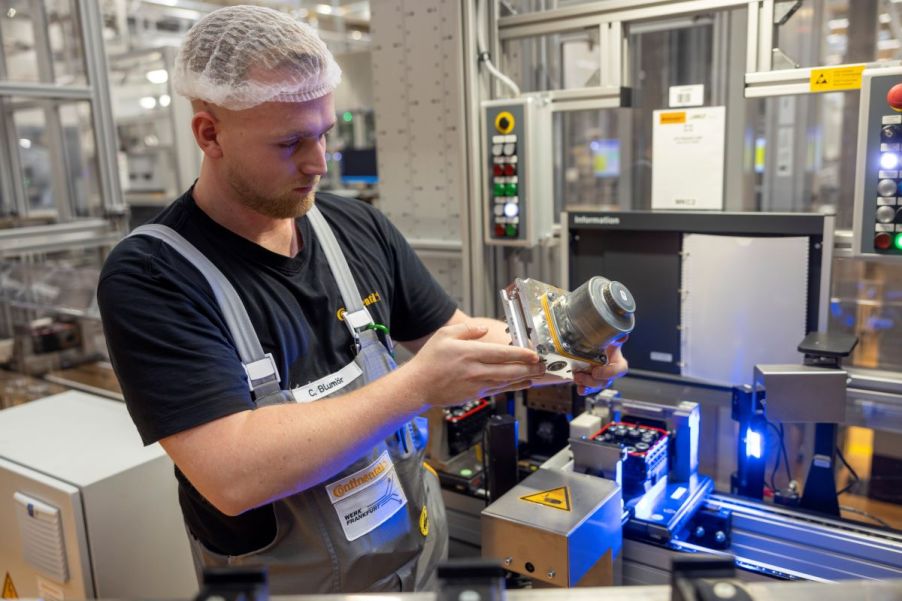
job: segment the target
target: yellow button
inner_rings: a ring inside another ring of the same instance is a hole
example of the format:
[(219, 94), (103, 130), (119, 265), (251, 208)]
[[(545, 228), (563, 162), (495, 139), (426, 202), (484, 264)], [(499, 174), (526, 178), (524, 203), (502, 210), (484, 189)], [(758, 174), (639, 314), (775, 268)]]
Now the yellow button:
[(516, 123), (513, 115), (507, 111), (502, 111), (496, 115), (494, 123), (497, 131), (502, 134), (509, 134), (514, 128)]

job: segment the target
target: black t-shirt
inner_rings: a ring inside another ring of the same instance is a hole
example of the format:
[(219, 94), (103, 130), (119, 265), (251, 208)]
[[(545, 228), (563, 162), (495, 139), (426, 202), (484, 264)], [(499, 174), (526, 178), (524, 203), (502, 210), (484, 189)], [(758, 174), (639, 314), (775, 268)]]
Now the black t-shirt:
[[(211, 288), (197, 270), (165, 242), (144, 235), (126, 238), (111, 253), (100, 275), (98, 299), (110, 355), (132, 418), (146, 444), (231, 414), (254, 408), (244, 370)], [(352, 338), (338, 315), (344, 304), (322, 249), (306, 216), (296, 220), (303, 248), (294, 258), (272, 252), (218, 225), (197, 207), (189, 190), (153, 220), (175, 229), (219, 268), (237, 290), (265, 352), (273, 353), (285, 390), (323, 378), (348, 364), (353, 358)], [(449, 320), (457, 307), (451, 298), (441, 289), (395, 227), (381, 213), (362, 202), (318, 192), (315, 202), (331, 227), (346, 258), (361, 295), (374, 320), (388, 327), (394, 340), (409, 341), (430, 334)], [(275, 534), (275, 523), (271, 506), (264, 506), (235, 517), (225, 516), (205, 500), (176, 469), (183, 513), (192, 532), (213, 550), (228, 554), (246, 553), (267, 544)]]

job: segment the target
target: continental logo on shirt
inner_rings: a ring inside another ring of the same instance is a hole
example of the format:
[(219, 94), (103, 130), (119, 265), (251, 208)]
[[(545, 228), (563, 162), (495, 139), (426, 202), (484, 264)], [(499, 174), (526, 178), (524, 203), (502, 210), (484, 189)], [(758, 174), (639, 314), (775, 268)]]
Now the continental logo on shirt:
[[(369, 307), (371, 305), (381, 301), (382, 299), (378, 292), (373, 292), (366, 297), (362, 299), (362, 301), (365, 307)], [(336, 316), (339, 321), (344, 321), (344, 315), (346, 311), (346, 307), (341, 307), (336, 311)]]
[(372, 482), (385, 472), (389, 467), (389, 463), (388, 458), (384, 457), (374, 465), (373, 465), (364, 472), (356, 475), (335, 485), (332, 490), (332, 495), (337, 498), (340, 498), (355, 491), (355, 490)]

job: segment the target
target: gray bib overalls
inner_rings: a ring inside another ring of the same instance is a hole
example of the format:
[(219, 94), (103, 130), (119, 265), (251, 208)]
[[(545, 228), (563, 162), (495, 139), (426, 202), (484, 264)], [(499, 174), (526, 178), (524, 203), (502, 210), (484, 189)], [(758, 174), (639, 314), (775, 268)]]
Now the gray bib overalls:
[[(188, 532), (198, 576), (203, 567), (264, 564), (268, 567), (271, 594), (301, 594), (428, 590), (434, 588), (436, 563), (447, 556), (448, 541), (445, 514), (437, 477), (422, 465), (428, 434), (424, 418), (416, 418), (333, 477), (298, 494), (273, 502), (277, 534), (267, 547), (239, 556), (226, 556), (212, 552)], [(207, 279), (220, 306), (248, 376), (250, 387), (257, 406), (295, 402), (293, 392), (280, 389), (280, 379), (271, 355), (264, 353), (240, 298), (224, 275), (199, 251), (172, 229), (157, 223), (136, 228), (131, 235), (148, 235), (162, 240), (181, 253)], [(344, 319), (359, 349), (350, 369), (362, 374), (340, 390), (342, 394), (361, 387), (397, 368), (395, 362), (374, 331), (366, 327), (373, 322), (362, 301), (341, 249), (326, 221), (315, 206), (306, 214), (323, 249), (347, 310)]]

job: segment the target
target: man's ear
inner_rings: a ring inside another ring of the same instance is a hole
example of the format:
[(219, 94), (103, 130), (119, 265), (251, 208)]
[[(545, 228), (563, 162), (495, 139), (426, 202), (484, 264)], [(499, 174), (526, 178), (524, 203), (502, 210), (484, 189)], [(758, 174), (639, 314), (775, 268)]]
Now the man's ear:
[(191, 122), (193, 134), (198, 145), (204, 155), (210, 158), (215, 159), (221, 158), (223, 153), (218, 138), (220, 132), (221, 122), (217, 118), (212, 111), (205, 107), (195, 112)]

